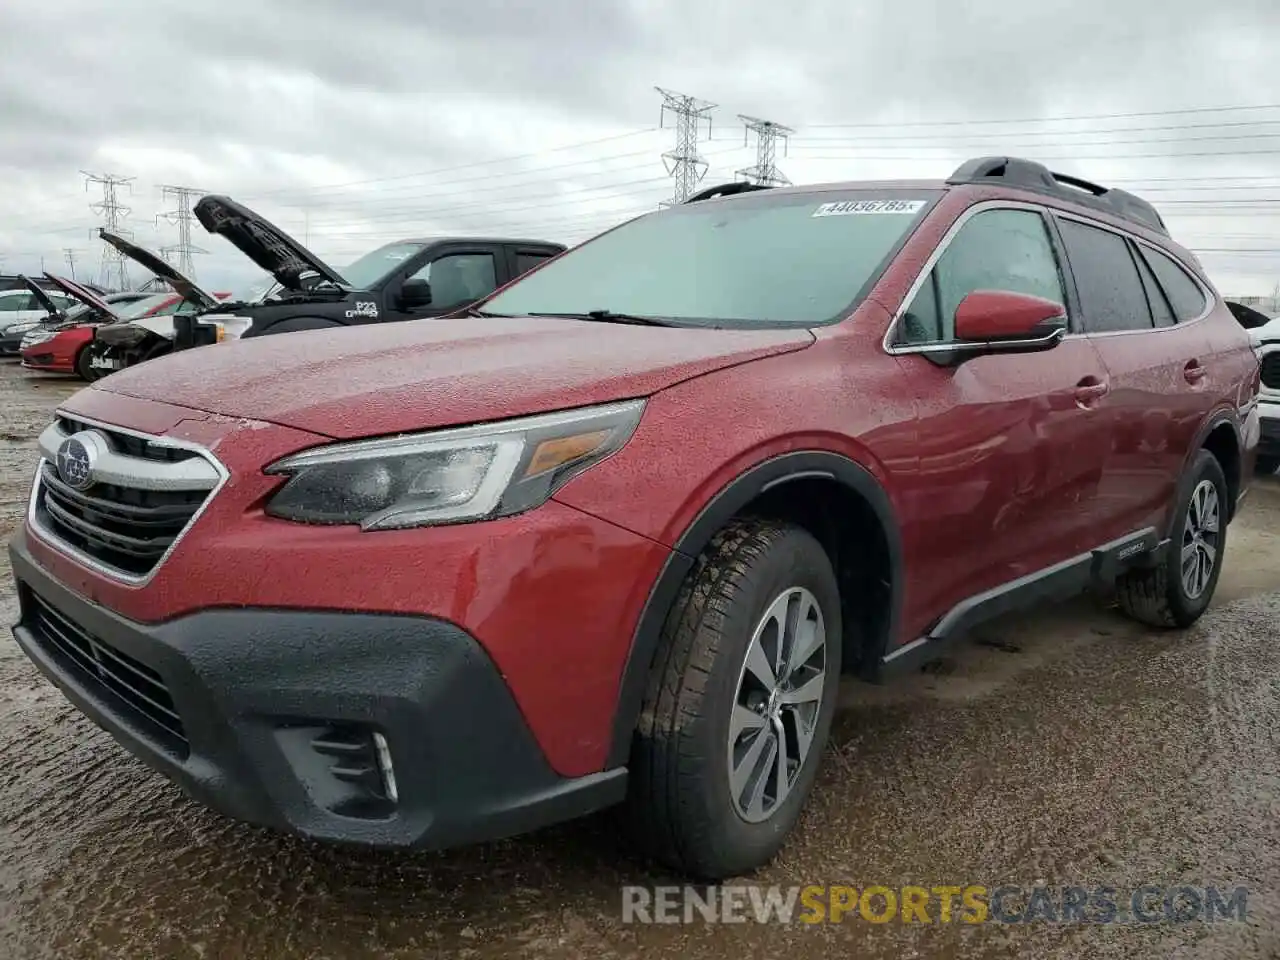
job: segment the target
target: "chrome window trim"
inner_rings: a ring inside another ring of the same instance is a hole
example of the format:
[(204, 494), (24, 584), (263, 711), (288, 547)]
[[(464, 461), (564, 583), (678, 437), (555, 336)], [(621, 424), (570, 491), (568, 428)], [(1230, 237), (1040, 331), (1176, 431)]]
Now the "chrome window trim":
[(1162, 327), (1138, 328), (1127, 330), (1072, 333), (1070, 337), (1084, 337), (1097, 338), (1166, 332), (1200, 322), (1211, 314), (1217, 302), (1217, 298), (1182, 260), (1171, 252), (1133, 233), (1073, 212), (1052, 210), (1053, 215), (1112, 233), (1166, 255), (1190, 277), (1205, 298), (1205, 307), (1200, 315), (1185, 321), (1176, 321), (1171, 325)]
[(893, 317), (882, 340), (882, 347), (887, 354), (896, 355), (950, 351), (958, 349), (955, 343), (943, 343), (917, 344), (896, 346), (891, 341), (899, 323), (933, 269), (962, 229), (971, 219), (981, 213), (1001, 209), (1028, 211), (1043, 216), (1047, 208), (1026, 201), (997, 199), (978, 202), (964, 210), (943, 236), (909, 287)]
[(882, 347), (886, 353), (893, 355), (946, 352), (958, 349), (955, 344), (936, 343), (917, 345), (893, 346), (892, 339), (901, 318), (915, 298), (924, 282), (965, 224), (980, 212), (1003, 209), (1026, 210), (1073, 221), (1107, 231), (1168, 256), (1193, 281), (1204, 297), (1205, 307), (1199, 316), (1167, 326), (1091, 333), (1068, 331), (1061, 339), (1094, 338), (1159, 333), (1175, 330), (1208, 319), (1217, 305), (1218, 297), (1178, 255), (1134, 233), (1076, 212), (1022, 201), (997, 199), (978, 203), (966, 209), (950, 227), (913, 281), (891, 321), (882, 340)]
[[(57, 409), (54, 417), (62, 417), (94, 427), (144, 440), (155, 446), (192, 451), (213, 468), (217, 475), (217, 482), (207, 492), (206, 497), (168, 548), (145, 575), (129, 574), (102, 562), (63, 541), (41, 524), (38, 518), (37, 505), (42, 485), (43, 467), (48, 464), (57, 464), (42, 453), (37, 465), (28, 500), (27, 521), (28, 529), (45, 545), (97, 573), (108, 578), (132, 587), (144, 587), (155, 577), (186, 535), (192, 529), (226, 483), (230, 475), (227, 469), (209, 449), (198, 443), (153, 435), (101, 421), (79, 414)], [(190, 490), (200, 489), (195, 487), (186, 487)], [(175, 489), (158, 487), (154, 489)]]

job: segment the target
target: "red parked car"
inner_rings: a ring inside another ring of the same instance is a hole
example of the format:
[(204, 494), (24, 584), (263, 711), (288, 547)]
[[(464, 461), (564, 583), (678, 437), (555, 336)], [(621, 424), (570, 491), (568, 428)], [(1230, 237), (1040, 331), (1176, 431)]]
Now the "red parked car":
[(329, 840), (388, 846), (443, 846), (510, 834), (624, 802), (637, 837), (665, 862), (702, 878), (730, 876), (768, 862), (788, 836), (813, 785), (834, 712), (840, 673), (874, 680), (919, 664), (988, 616), (1099, 585), (1114, 586), (1122, 608), (1147, 623), (1184, 628), (1202, 615), (1216, 587), (1229, 525), (1250, 480), (1257, 439), (1258, 364), (1248, 340), (1197, 263), (1144, 201), (1006, 157), (969, 161), (947, 181), (720, 189), (621, 225), (513, 282), (461, 318), (265, 337), (177, 354), (107, 378), (71, 397), (45, 432), (27, 523), (9, 547), (22, 607), (17, 642), (78, 707), (199, 800), (234, 817)]
[(83, 295), (93, 297), (86, 301), (92, 312), (88, 320), (75, 317), (31, 331), (24, 336), (20, 349), (23, 368), (51, 373), (74, 374), (86, 380), (94, 379), (85, 349), (92, 342), (96, 328), (106, 323), (159, 316), (175, 312), (183, 302), (183, 297), (175, 293), (150, 294), (122, 305), (114, 305), (82, 288)]

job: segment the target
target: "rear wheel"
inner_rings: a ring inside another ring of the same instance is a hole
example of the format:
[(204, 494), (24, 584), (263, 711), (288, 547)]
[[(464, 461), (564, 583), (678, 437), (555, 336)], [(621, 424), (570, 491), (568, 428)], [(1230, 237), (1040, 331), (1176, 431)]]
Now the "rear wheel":
[(761, 867), (775, 856), (795, 824), (814, 782), (834, 713), (841, 663), (841, 615), (837, 582), (826, 552), (810, 534), (797, 527), (764, 519), (734, 522), (715, 537), (692, 570), (666, 620), (633, 745), (628, 813), (638, 841), (667, 866), (712, 881)]
[(1255, 462), (1255, 473), (1261, 475), (1270, 475), (1275, 474), (1280, 467), (1280, 455), (1258, 455)]
[(1179, 503), (1166, 555), (1156, 567), (1127, 572), (1117, 581), (1117, 599), (1122, 610), (1138, 621), (1159, 627), (1186, 627), (1198, 620), (1210, 603), (1220, 575), (1227, 530), (1228, 489), (1221, 465), (1210, 452), (1200, 449), (1180, 487)]

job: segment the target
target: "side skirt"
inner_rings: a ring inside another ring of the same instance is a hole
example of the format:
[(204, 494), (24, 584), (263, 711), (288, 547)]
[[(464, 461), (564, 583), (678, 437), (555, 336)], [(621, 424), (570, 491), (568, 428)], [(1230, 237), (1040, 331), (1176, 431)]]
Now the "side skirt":
[(873, 680), (882, 680), (892, 676), (917, 670), (925, 663), (942, 655), (946, 648), (981, 624), (997, 617), (1042, 603), (1064, 600), (1087, 591), (1090, 587), (1110, 585), (1125, 570), (1157, 564), (1163, 557), (1170, 541), (1161, 538), (1155, 528), (1148, 528), (962, 601), (945, 614), (926, 635), (892, 651), (882, 658)]

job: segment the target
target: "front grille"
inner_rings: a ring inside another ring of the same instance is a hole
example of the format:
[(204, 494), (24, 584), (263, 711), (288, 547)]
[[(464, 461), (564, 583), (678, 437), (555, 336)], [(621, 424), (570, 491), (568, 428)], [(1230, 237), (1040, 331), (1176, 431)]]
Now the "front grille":
[(1273, 352), (1265, 355), (1261, 362), (1261, 382), (1267, 388), (1280, 391), (1280, 352)]
[[(109, 572), (127, 579), (140, 579), (151, 573), (173, 547), (216, 488), (221, 476), (210, 460), (195, 449), (165, 445), (150, 438), (92, 425), (61, 414), (40, 438), (43, 455), (33, 496), (32, 515), (39, 532), (65, 545)], [(94, 432), (103, 463), (94, 469), (102, 478), (83, 489), (72, 488), (57, 471), (57, 450), (66, 438), (87, 431)]]
[(26, 590), (24, 598), (29, 613), (27, 621), (38, 643), (66, 670), (74, 674), (150, 734), (156, 741), (181, 757), (187, 756), (188, 744), (183, 725), (165, 682), (155, 670), (92, 635), (60, 613), (33, 592)]
[(107, 436), (115, 450), (128, 456), (159, 462), (180, 462), (199, 457), (199, 453), (192, 449), (167, 446), (153, 443), (150, 439), (127, 433), (107, 429), (75, 419), (65, 414), (59, 414), (55, 422), (64, 434), (70, 435), (83, 430), (95, 429)]

